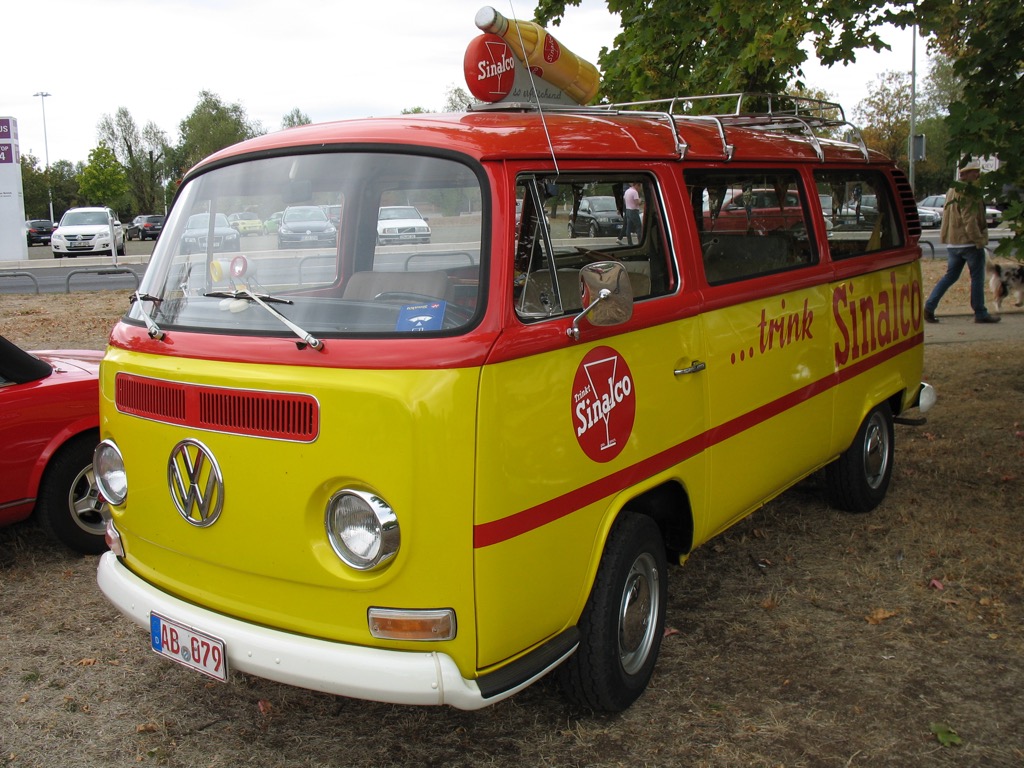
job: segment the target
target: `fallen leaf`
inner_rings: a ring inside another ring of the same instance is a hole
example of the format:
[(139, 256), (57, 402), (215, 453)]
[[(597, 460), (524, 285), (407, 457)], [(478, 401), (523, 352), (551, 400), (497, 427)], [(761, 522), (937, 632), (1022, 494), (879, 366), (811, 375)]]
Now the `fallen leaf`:
[(269, 701), (261, 698), (258, 702), (258, 707), (261, 713), (265, 716), (271, 715), (273, 709), (273, 705)]
[(98, 664), (100, 662), (94, 658), (83, 658), (74, 663), (78, 666), (93, 666)]
[(962, 740), (956, 732), (945, 723), (932, 723), (930, 727), (931, 731), (942, 745), (947, 747), (961, 744)]
[(674, 635), (680, 634), (680, 630), (666, 627), (664, 631), (663, 637), (668, 637)]
[(151, 733), (159, 731), (159, 727), (156, 723), (150, 722), (148, 723), (140, 724), (136, 726), (136, 733)]
[(943, 583), (937, 579), (932, 579), (929, 583), (929, 587), (940, 591), (944, 589)]
[(876, 625), (880, 624), (884, 621), (897, 615), (898, 612), (882, 608), (878, 608), (864, 618), (869, 624)]

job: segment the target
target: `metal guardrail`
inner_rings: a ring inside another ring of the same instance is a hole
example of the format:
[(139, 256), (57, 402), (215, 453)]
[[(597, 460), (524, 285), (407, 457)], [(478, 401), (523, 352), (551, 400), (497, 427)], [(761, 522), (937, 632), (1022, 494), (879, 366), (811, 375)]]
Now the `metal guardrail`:
[(73, 270), (68, 273), (65, 283), (65, 293), (70, 293), (70, 285), (72, 277), (79, 274), (114, 275), (127, 274), (131, 275), (134, 280), (136, 290), (140, 284), (138, 275), (132, 270), (124, 267), (102, 267), (100, 268), (82, 268)]
[(40, 293), (38, 281), (32, 273), (20, 270), (0, 270), (0, 277), (10, 277), (14, 278), (19, 277), (26, 277), (33, 282), (35, 295)]

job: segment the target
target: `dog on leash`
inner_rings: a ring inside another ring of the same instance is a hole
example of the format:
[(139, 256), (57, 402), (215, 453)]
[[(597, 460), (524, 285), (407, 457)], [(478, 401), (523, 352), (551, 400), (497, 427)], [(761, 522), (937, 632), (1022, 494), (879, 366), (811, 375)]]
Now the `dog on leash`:
[(1024, 265), (1011, 266), (988, 262), (986, 266), (988, 274), (989, 287), (994, 299), (996, 311), (1001, 311), (1002, 301), (1012, 293), (1016, 299), (1014, 306), (1019, 307), (1024, 306)]

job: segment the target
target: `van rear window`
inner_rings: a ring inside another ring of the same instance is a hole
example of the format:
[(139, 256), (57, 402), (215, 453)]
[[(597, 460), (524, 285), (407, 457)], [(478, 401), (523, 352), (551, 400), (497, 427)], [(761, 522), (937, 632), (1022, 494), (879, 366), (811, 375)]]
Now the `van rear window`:
[(809, 234), (808, 215), (797, 173), (759, 170), (693, 170), (684, 173), (693, 213), (700, 236), (705, 275), (709, 284), (714, 285), (790, 270), (818, 262), (817, 255)]
[(844, 259), (904, 245), (902, 235), (896, 223), (894, 205), (889, 194), (885, 176), (876, 171), (860, 170), (815, 171), (815, 182), (826, 225), (830, 254), (833, 259)]

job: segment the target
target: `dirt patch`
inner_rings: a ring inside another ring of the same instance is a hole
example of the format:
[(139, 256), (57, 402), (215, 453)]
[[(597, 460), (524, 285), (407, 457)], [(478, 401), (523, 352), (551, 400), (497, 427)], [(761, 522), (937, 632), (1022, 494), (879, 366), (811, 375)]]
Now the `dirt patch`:
[[(15, 766), (103, 766), (137, 764), (176, 766), (725, 766), (1016, 766), (1024, 764), (1024, 539), (1021, 535), (1024, 452), (1024, 357), (1020, 337), (1013, 341), (926, 346), (926, 377), (938, 390), (940, 402), (924, 427), (898, 426), (896, 467), (889, 497), (872, 515), (839, 514), (823, 503), (819, 477), (812, 477), (693, 554), (685, 566), (670, 571), (667, 635), (650, 690), (622, 716), (596, 716), (567, 705), (552, 684), (545, 682), (478, 714), (394, 706), (336, 698), (237, 675), (228, 686), (214, 683), (156, 657), (146, 648), (146, 637), (104, 601), (95, 584), (96, 557), (78, 558), (54, 547), (30, 524), (0, 530), (0, 761)], [(126, 292), (45, 297), (0, 297), (0, 334), (36, 347), (103, 346), (109, 326), (127, 304)], [(947, 313), (966, 301), (966, 276), (942, 304)], [(954, 730), (961, 742), (945, 747), (935, 733)], [(925, 264), (927, 287), (933, 284), (942, 264)]]

